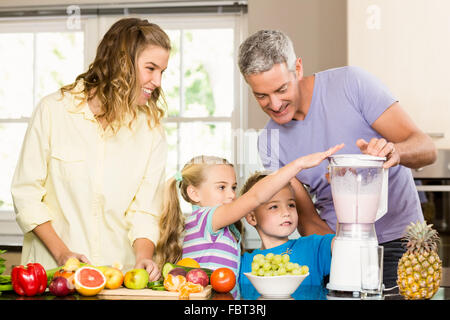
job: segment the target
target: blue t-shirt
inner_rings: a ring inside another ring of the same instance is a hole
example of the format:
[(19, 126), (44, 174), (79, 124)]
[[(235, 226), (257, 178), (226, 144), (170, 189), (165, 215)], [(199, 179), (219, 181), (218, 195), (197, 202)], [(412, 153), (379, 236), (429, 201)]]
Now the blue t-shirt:
[[(387, 108), (397, 101), (388, 90), (377, 78), (360, 68), (351, 66), (327, 70), (315, 74), (314, 90), (309, 110), (304, 120), (293, 120), (283, 125), (278, 124), (270, 120), (260, 134), (258, 140), (258, 150), (264, 167), (269, 170), (275, 170), (299, 157), (324, 150), (341, 143), (345, 143), (345, 147), (336, 153), (341, 154), (361, 154), (360, 150), (356, 145), (357, 139), (362, 138), (369, 142), (372, 138), (382, 138), (371, 126)], [(388, 210), (386, 214), (374, 223), (379, 243), (391, 241), (402, 237), (407, 226), (412, 222), (423, 221), (423, 216), (418, 195), (410, 168), (399, 165), (389, 168)], [(331, 192), (331, 188), (326, 178), (328, 162), (324, 160), (320, 165), (300, 172), (297, 177), (302, 183), (308, 186), (311, 194), (315, 196), (315, 205), (319, 212), (321, 219), (325, 220), (332, 230), (336, 230), (336, 217)]]
[[(312, 235), (291, 240), (279, 246), (269, 249), (264, 250), (256, 249), (250, 253), (244, 253), (241, 260), (241, 265), (239, 275), (239, 284), (241, 297), (245, 299), (253, 299), (259, 295), (244, 273), (251, 272), (251, 265), (253, 258), (256, 254), (261, 254), (265, 255), (269, 253), (278, 254), (289, 254), (291, 262), (301, 265), (307, 265), (309, 269), (309, 276), (305, 278), (297, 290), (292, 296), (295, 298), (300, 294), (300, 288), (306, 286), (311, 287), (324, 288), (324, 277), (330, 273), (331, 257), (331, 244), (334, 234), (329, 234), (325, 235)], [(322, 294), (322, 290), (314, 291), (314, 294)]]

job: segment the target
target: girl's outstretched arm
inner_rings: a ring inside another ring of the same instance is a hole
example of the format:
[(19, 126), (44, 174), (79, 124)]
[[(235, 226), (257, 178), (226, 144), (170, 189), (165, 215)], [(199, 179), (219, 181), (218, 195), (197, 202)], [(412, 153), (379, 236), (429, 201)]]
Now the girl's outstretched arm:
[(224, 227), (232, 224), (238, 221), (257, 207), (270, 199), (286, 185), (301, 170), (317, 166), (325, 159), (344, 147), (344, 143), (333, 147), (325, 151), (304, 156), (296, 159), (256, 183), (251, 189), (236, 200), (230, 203), (219, 206), (214, 213), (212, 220), (212, 226), (214, 232)]

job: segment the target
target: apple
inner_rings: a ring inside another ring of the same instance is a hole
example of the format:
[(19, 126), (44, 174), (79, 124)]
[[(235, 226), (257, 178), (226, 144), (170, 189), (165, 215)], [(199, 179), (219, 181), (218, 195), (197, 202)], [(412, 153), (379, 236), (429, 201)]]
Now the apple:
[(209, 278), (206, 272), (203, 270), (199, 268), (197, 268), (189, 271), (186, 275), (186, 280), (195, 284), (199, 284), (205, 287), (207, 286), (209, 282)]
[(149, 276), (148, 272), (144, 269), (133, 269), (125, 273), (124, 280), (124, 286), (130, 289), (142, 289), (146, 287), (149, 280)]
[(106, 283), (105, 287), (109, 289), (116, 289), (122, 286), (124, 280), (124, 276), (121, 270), (118, 269), (114, 267), (104, 266), (100, 267), (97, 268), (105, 275), (106, 279)]

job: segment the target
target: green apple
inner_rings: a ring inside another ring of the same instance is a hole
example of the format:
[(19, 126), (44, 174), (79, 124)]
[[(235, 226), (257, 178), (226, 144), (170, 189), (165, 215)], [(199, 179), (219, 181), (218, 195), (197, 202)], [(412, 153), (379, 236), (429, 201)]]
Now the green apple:
[(146, 288), (147, 284), (148, 284), (149, 276), (148, 272), (144, 269), (133, 269), (125, 273), (124, 280), (124, 286), (130, 289), (141, 289)]

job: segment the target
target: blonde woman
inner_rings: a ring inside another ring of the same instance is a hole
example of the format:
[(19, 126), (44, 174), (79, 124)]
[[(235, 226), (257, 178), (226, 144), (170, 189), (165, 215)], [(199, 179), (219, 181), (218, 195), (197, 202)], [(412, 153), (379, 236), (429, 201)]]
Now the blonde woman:
[(104, 36), (97, 49), (96, 58), (85, 73), (79, 75), (74, 82), (43, 98), (34, 111), (25, 138), (12, 183), (12, 195), (19, 225), (24, 233), (21, 263), (40, 262), (46, 269), (62, 265), (71, 257), (96, 265), (110, 265), (116, 262), (130, 268), (144, 268), (149, 272), (150, 280), (158, 279), (161, 273), (153, 260), (153, 252), (159, 236), (158, 222), (161, 211), (167, 147), (164, 132), (160, 121), (164, 114), (164, 110), (160, 103), (162, 74), (167, 67), (171, 45), (167, 34), (158, 26), (142, 19), (126, 18), (116, 22)]

